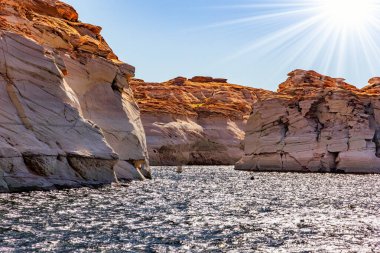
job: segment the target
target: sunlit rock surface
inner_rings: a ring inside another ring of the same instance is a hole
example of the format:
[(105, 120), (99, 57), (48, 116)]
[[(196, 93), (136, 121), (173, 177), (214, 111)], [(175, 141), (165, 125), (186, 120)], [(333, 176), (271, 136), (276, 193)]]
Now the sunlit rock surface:
[[(144, 131), (141, 123), (139, 110), (134, 100), (128, 81), (134, 74), (134, 68), (118, 60), (100, 34), (101, 28), (78, 21), (78, 15), (72, 7), (56, 0), (2, 0), (0, 4), (0, 90), (0, 172), (0, 192), (40, 189), (53, 189), (59, 187), (75, 187), (83, 185), (97, 185), (115, 181), (115, 173), (119, 180), (143, 179), (150, 176), (149, 168), (146, 163), (147, 155)], [(135, 167), (145, 167), (140, 170)]]
[(236, 164), (236, 169), (240, 170), (261, 171), (332, 172), (361, 173), (380, 173), (380, 109), (379, 90), (380, 78), (374, 78), (369, 81), (369, 85), (361, 90), (344, 82), (343, 78), (333, 78), (321, 75), (313, 71), (295, 70), (289, 74), (288, 80), (281, 84), (277, 94), (263, 96), (261, 100), (255, 103), (253, 113), (247, 123), (245, 142), (245, 156)]
[(149, 83), (137, 79), (131, 80), (131, 85), (142, 113), (142, 119), (147, 138), (150, 161), (152, 165), (216, 165), (220, 164), (227, 165), (235, 164), (244, 154), (243, 150), (244, 128), (249, 115), (252, 110), (252, 105), (262, 94), (271, 94), (271, 92), (227, 83), (226, 79), (197, 76), (191, 79), (181, 77), (162, 83)]

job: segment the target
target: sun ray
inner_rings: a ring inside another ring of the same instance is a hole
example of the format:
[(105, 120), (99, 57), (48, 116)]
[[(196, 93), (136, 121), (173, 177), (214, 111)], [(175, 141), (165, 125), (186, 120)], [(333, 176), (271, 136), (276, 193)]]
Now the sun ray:
[[(370, 68), (372, 72), (376, 72), (376, 62), (378, 62), (379, 61), (375, 59), (380, 59), (380, 48), (378, 44), (373, 37), (368, 31), (364, 30), (359, 32), (358, 36), (359, 42), (360, 40), (360, 45)], [(374, 57), (371, 56), (374, 55)]]
[[(380, 28), (380, 0), (284, 0), (280, 1), (276, 0), (271, 3), (263, 0), (252, 0), (241, 4), (217, 6), (219, 8), (240, 10), (244, 13), (245, 17), (224, 21), (209, 25), (206, 29), (217, 29), (227, 27), (233, 27), (241, 29), (247, 29), (246, 33), (253, 33), (251, 43), (242, 43), (241, 47), (237, 48), (224, 58), (223, 62), (229, 62), (241, 57), (245, 57), (250, 53), (257, 62), (264, 58), (276, 60), (276, 71), (290, 70), (294, 66), (301, 68), (313, 68), (332, 75), (341, 76), (355, 72), (355, 76), (360, 76), (360, 72), (364, 69), (374, 75), (380, 75)], [(252, 9), (255, 15), (245, 16)], [(268, 31), (264, 30), (269, 27)]]
[(304, 21), (288, 27), (264, 37), (259, 40), (252, 43), (248, 46), (229, 56), (225, 59), (233, 59), (247, 53), (259, 48), (264, 51), (272, 50), (278, 46), (284, 43), (296, 35), (303, 32), (314, 25), (318, 18), (312, 17)]
[(213, 28), (226, 26), (235, 25), (246, 23), (250, 23), (256, 21), (268, 19), (282, 18), (286, 18), (288, 16), (293, 16), (299, 14), (304, 14), (308, 12), (311, 12), (315, 10), (314, 8), (308, 8), (310, 9), (305, 9), (286, 11), (282, 11), (282, 12), (266, 14), (257, 16), (253, 16), (242, 18), (230, 20), (213, 24), (207, 26), (204, 28)]
[[(318, 45), (322, 45), (325, 43), (317, 43), (319, 44), (313, 43), (313, 42), (317, 40), (321, 40), (321, 35), (325, 28), (326, 29), (327, 25), (325, 25), (317, 28), (317, 30), (313, 30), (301, 35), (305, 37), (305, 38), (294, 45), (293, 56), (292, 58), (288, 58), (287, 60), (283, 62), (284, 67), (293, 64), (291, 63), (302, 57), (308, 60), (306, 64), (308, 68), (312, 66), (312, 64), (318, 56), (322, 48), (318, 48)], [(323, 40), (327, 40), (329, 36), (325, 36), (324, 35)]]

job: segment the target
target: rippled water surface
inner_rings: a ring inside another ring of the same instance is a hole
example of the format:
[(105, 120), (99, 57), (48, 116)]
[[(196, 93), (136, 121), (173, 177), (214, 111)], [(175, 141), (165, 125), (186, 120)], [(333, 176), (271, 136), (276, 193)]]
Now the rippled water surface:
[(331, 175), (317, 174), (284, 174), (272, 173), (254, 174), (256, 180), (249, 180), (251, 174), (235, 171), (230, 167), (187, 167), (182, 174), (176, 174), (173, 168), (154, 168), (154, 181), (135, 182), (126, 188), (108, 187), (101, 189), (87, 189), (0, 195), (0, 252), (29, 252), (34, 251), (47, 252), (191, 252), (380, 252), (380, 176)]

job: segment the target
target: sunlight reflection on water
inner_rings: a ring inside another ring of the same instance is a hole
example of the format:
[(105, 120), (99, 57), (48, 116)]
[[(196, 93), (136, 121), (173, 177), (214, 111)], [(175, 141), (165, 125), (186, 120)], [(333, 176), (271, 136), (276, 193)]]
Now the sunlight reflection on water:
[(0, 195), (0, 252), (14, 251), (23, 252), (38, 250), (45, 252), (94, 252), (205, 252), (251, 252), (256, 250), (262, 252), (380, 252), (380, 176), (374, 175), (361, 176), (351, 175), (255, 173), (255, 180), (249, 180), (251, 174), (233, 171), (232, 167), (219, 167), (186, 167), (183, 174), (177, 174), (174, 168), (154, 168), (154, 180), (142, 182), (134, 182), (127, 188), (106, 187), (101, 189), (78, 189), (74, 190)]

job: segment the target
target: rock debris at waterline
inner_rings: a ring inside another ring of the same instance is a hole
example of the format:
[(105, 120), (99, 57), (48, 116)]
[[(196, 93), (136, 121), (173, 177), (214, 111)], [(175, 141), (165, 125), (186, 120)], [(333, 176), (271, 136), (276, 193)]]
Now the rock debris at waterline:
[[(150, 176), (144, 130), (141, 123), (139, 110), (135, 102), (128, 81), (134, 74), (134, 68), (118, 60), (100, 34), (101, 27), (79, 22), (77, 13), (71, 6), (55, 0), (2, 0), (0, 4), (0, 87), (2, 91), (0, 97), (0, 192), (40, 189), (53, 189), (57, 187), (75, 187), (83, 185), (109, 184), (115, 180), (114, 173), (121, 180), (143, 179)], [(144, 169), (135, 169), (145, 163)]]

